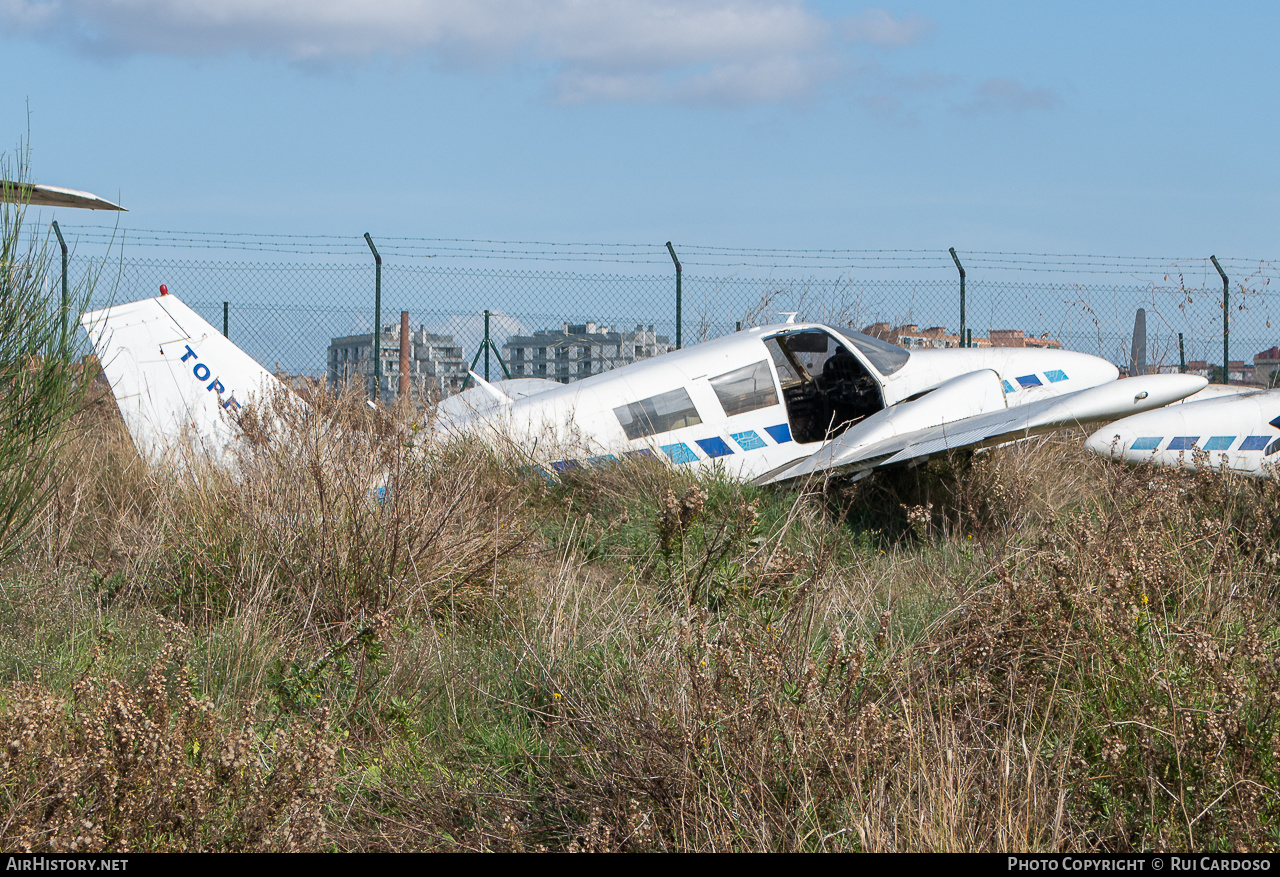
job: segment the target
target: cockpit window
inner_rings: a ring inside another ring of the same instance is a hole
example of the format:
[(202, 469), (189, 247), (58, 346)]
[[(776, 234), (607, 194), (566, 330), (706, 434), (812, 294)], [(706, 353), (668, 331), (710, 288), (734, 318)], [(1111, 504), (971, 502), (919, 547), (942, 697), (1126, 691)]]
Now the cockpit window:
[(767, 360), (752, 364), (710, 379), (710, 383), (727, 415), (731, 416), (779, 404), (777, 392)]
[(685, 389), (679, 389), (616, 408), (614, 411), (627, 437), (633, 440), (648, 436), (702, 423), (696, 408)]
[(902, 368), (908, 361), (910, 354), (907, 350), (885, 341), (860, 333), (851, 331), (842, 333), (848, 342), (860, 351), (882, 375), (890, 375)]

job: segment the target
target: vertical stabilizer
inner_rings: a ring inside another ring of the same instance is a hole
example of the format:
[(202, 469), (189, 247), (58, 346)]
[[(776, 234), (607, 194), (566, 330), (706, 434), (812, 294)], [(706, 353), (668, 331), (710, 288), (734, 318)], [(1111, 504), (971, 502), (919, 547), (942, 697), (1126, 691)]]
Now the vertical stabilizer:
[[(167, 460), (182, 465), (192, 462), (229, 463), (234, 444), (242, 438), (244, 416), (251, 406), (278, 399), (289, 405), (305, 405), (275, 377), (174, 296), (169, 294), (85, 314), (81, 321), (93, 345), (131, 437), (141, 456), (152, 463)], [(269, 405), (254, 418), (255, 429), (271, 429), (276, 410)]]
[(1147, 339), (1145, 313), (1145, 308), (1138, 308), (1136, 312), (1132, 342), (1129, 375), (1132, 377), (1146, 374), (1147, 362)]

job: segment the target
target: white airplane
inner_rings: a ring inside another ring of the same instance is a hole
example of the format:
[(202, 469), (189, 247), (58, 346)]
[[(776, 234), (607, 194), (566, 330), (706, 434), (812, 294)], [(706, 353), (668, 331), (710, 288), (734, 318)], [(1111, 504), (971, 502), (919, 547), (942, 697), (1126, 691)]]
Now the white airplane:
[(1216, 468), (1223, 465), (1236, 472), (1261, 477), (1275, 471), (1280, 461), (1280, 390), (1243, 392), (1239, 388), (1214, 387), (1216, 394), (1201, 399), (1202, 394), (1181, 404), (1124, 418), (1097, 431), (1087, 440), (1086, 447), (1101, 456), (1135, 463), (1144, 462), (1193, 469), (1201, 467)]
[[(1117, 368), (1099, 357), (1061, 350), (993, 348), (911, 352), (860, 333), (813, 324), (790, 323), (754, 328), (568, 384), (529, 378), (484, 383), (440, 404), (435, 423), (440, 435), (467, 434), (510, 444), (546, 470), (554, 472), (639, 454), (699, 470), (719, 467), (744, 480), (771, 484), (830, 472), (860, 478), (879, 466), (918, 461), (948, 449), (997, 445), (1064, 426), (1114, 419), (1182, 399), (1206, 386), (1205, 378), (1185, 375), (1152, 375), (1117, 381)], [(134, 443), (144, 458), (158, 460), (195, 454), (214, 463), (233, 464), (240, 431), (238, 413), (267, 397), (281, 396), (303, 405), (273, 376), (163, 287), (161, 296), (92, 312), (82, 318)]]

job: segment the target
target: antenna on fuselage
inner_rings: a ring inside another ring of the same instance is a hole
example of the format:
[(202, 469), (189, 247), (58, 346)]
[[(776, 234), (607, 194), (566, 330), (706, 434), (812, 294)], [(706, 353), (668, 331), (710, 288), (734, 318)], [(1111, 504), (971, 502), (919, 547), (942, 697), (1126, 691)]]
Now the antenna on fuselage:
[(786, 324), (790, 324), (795, 323), (798, 312), (778, 312), (787, 318), (785, 321)]

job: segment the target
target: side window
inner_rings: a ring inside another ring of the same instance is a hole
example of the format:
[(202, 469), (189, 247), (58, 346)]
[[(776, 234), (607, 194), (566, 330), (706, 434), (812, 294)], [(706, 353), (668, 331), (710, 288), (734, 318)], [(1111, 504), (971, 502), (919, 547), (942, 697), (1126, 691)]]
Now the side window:
[(767, 361), (762, 361), (710, 379), (710, 383), (727, 415), (731, 416), (779, 404), (778, 396)]
[(627, 437), (632, 440), (702, 423), (701, 419), (686, 390), (682, 388), (616, 408), (614, 411)]

